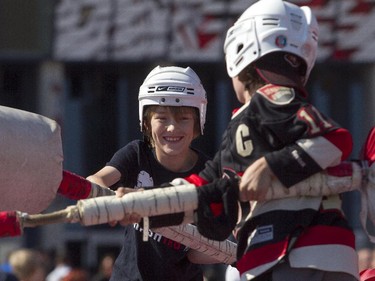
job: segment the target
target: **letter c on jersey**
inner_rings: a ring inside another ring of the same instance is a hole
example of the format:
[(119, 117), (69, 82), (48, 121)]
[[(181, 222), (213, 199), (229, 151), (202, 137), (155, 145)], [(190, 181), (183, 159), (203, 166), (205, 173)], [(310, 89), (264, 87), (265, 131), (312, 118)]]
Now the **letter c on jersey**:
[(244, 139), (250, 136), (250, 132), (249, 127), (244, 124), (242, 124), (238, 126), (236, 133), (236, 145), (237, 153), (243, 157), (250, 156), (253, 150), (253, 145), (251, 139)]

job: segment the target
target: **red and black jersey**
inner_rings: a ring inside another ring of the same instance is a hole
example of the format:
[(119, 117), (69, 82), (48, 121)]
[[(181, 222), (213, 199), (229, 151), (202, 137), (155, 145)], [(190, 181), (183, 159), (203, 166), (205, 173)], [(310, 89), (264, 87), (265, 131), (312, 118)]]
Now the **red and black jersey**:
[[(320, 112), (293, 89), (269, 84), (259, 89), (253, 96), (250, 102), (239, 109), (233, 116), (223, 136), (223, 140), (219, 151), (199, 175), (208, 181), (225, 176), (226, 172), (241, 174), (259, 158), (265, 157), (272, 171), (283, 184), (288, 187), (330, 166), (335, 166), (348, 157), (352, 149), (352, 139), (350, 133)], [(317, 269), (347, 272), (355, 276), (358, 272), (354, 242), (354, 236), (340, 210), (340, 204), (335, 201), (330, 205), (334, 210), (327, 211), (324, 207), (333, 198), (301, 197), (258, 202), (252, 202), (250, 214), (239, 232), (237, 266), (242, 276), (246, 276), (248, 281), (271, 268), (287, 255), (292, 267), (306, 267), (311, 266)], [(330, 256), (329, 251), (336, 252), (335, 256), (350, 261), (333, 263), (327, 260)]]
[(350, 133), (325, 116), (300, 96), (296, 94), (295, 89), (272, 85), (266, 85), (253, 96), (250, 103), (245, 105), (234, 114), (224, 134), (220, 148), (212, 163), (208, 163), (206, 168), (200, 175), (208, 181), (222, 176), (226, 169), (241, 173), (245, 171), (247, 167), (261, 157), (265, 156), (269, 165), (275, 174), (284, 185), (290, 186), (329, 166), (333, 166), (349, 156), (352, 148), (352, 139)]

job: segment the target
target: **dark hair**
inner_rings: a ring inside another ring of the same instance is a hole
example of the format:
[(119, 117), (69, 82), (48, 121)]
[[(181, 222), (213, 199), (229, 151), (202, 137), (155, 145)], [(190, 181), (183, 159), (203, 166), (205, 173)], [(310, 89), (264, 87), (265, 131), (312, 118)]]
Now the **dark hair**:
[(258, 73), (256, 69), (254, 64), (250, 64), (243, 70), (241, 72), (238, 77), (241, 82), (244, 83), (246, 89), (250, 92), (252, 92), (257, 89), (261, 86), (265, 85), (266, 83), (261, 77)]

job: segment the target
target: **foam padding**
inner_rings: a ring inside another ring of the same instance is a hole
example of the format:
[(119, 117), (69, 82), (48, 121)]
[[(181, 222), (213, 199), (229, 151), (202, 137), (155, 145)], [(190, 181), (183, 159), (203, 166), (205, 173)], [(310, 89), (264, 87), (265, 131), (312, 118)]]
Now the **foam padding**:
[(0, 211), (9, 211), (16, 210), (33, 214), (38, 213), (46, 209), (55, 197), (57, 190), (62, 179), (62, 171), (63, 155), (60, 126), (53, 120), (38, 114), (8, 107), (0, 106)]

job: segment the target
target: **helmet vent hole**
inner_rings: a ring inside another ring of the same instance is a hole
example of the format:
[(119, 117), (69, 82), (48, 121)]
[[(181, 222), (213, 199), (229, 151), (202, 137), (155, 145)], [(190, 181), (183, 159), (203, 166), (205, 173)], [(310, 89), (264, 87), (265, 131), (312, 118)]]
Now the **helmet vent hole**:
[(177, 102), (175, 103), (177, 103), (181, 102), (180, 101), (179, 97), (178, 99), (177, 97), (175, 101)]
[(161, 98), (161, 102), (164, 103), (165, 102), (165, 98)]
[(263, 25), (264, 25), (267, 26), (265, 25), (278, 26), (279, 24), (279, 19), (277, 18), (263, 18)]
[(237, 46), (237, 54), (243, 49), (244, 45), (242, 44), (241, 44)]
[(241, 64), (242, 60), (243, 62), (243, 57), (242, 57), (236, 62), (236, 66), (239, 66), (237, 65)]

